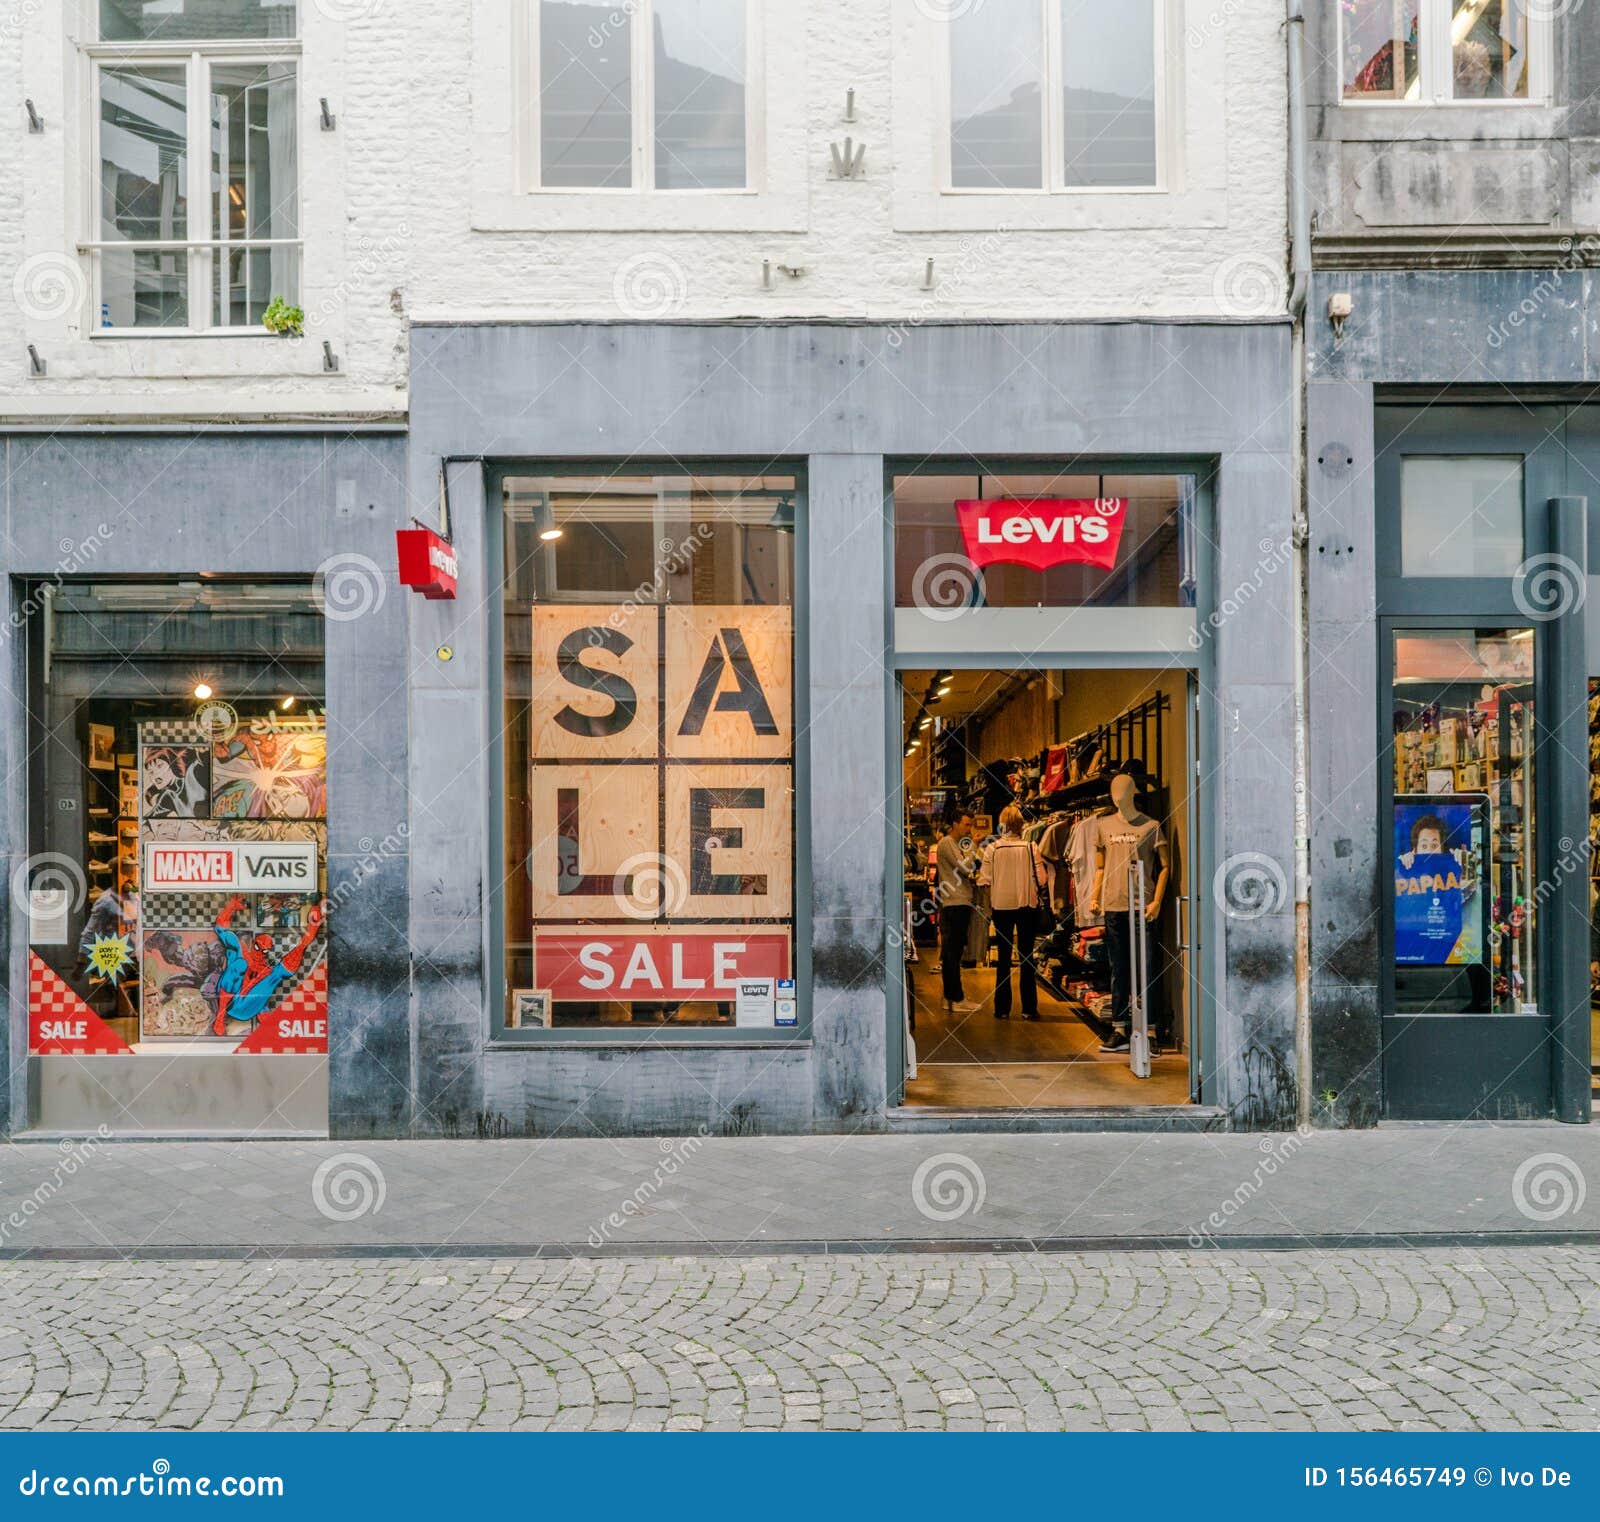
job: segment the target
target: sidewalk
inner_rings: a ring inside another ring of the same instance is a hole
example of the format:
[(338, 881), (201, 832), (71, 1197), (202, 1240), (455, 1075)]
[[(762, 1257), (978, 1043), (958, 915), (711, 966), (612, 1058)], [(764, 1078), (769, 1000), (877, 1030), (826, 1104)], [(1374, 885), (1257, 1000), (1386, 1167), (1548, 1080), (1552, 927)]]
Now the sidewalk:
[(1365, 1133), (1064, 1135), (973, 1134), (849, 1137), (417, 1142), (14, 1142), (0, 1149), (0, 1257), (321, 1254), (733, 1253), (940, 1247), (1070, 1249), (1399, 1245), (1473, 1242), (1600, 1242), (1600, 1128), (1533, 1125), (1394, 1128)]

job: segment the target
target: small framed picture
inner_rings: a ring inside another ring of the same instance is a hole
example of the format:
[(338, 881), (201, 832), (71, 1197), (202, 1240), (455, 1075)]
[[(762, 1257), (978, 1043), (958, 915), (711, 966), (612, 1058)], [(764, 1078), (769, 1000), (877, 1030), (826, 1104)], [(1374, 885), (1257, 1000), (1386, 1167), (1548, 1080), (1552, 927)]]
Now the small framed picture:
[(1451, 768), (1428, 768), (1426, 774), (1426, 792), (1430, 794), (1448, 794), (1454, 791), (1454, 774)]
[(513, 991), (511, 1005), (507, 1021), (507, 1029), (549, 1028), (551, 1024), (551, 997), (548, 991), (519, 989)]
[(136, 819), (139, 814), (139, 792), (138, 773), (136, 768), (124, 766), (118, 769), (118, 813), (124, 818)]
[(88, 766), (92, 769), (105, 771), (116, 769), (116, 734), (113, 726), (90, 723), (88, 727)]

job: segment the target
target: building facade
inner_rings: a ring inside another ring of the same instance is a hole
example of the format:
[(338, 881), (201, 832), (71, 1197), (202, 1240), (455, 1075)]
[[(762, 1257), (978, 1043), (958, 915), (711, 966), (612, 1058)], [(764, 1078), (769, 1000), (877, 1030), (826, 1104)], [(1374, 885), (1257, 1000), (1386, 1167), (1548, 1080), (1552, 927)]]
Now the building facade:
[(1312, 710), (1341, 720), (1311, 727), (1314, 1093), (1334, 1123), (1361, 1126), (1387, 1118), (1590, 1118), (1593, 708), (1596, 435), (1592, 360), (1600, 33), (1578, 8), (1443, 5), (1307, 7), (1315, 273), (1308, 310), (1307, 456)]
[[(0, 162), (5, 289), (0, 318), (9, 674), (3, 701), (9, 1015), (0, 1097), (7, 1131), (391, 1136), (849, 1131), (949, 1124), (1280, 1127), (1296, 1118), (1294, 872), (1296, 383), (1286, 267), (1286, 78), (1280, 6), (1158, 0), (1109, 13), (1075, 0), (882, 5), (481, 3), (452, 9), (356, 0), (89, 0), (14, 17), (0, 63), (22, 150)], [(1014, 910), (983, 880), (965, 997), (942, 1008), (959, 903), (924, 875), (934, 836), (957, 838), (972, 871), (1014, 806), (1035, 838), (1088, 840), (1081, 883), (1063, 845), (1038, 896), (1042, 1021), (996, 1021)], [(425, 530), (422, 572), (400, 584), (395, 533)]]

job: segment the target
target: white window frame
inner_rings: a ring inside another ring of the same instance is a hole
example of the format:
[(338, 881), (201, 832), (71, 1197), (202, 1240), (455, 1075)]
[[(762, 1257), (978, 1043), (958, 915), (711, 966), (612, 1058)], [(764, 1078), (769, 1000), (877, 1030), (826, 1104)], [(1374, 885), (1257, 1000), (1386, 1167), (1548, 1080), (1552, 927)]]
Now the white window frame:
[(765, 99), (761, 23), (764, 6), (755, 0), (742, 0), (745, 17), (745, 184), (737, 187), (688, 187), (658, 188), (654, 182), (656, 166), (655, 144), (653, 50), (655, 0), (622, 0), (617, 9), (629, 17), (631, 78), (632, 184), (628, 186), (546, 186), (542, 184), (542, 122), (540, 32), (541, 0), (529, 0), (525, 11), (528, 109), (524, 114), (527, 120), (525, 194), (596, 197), (643, 197), (747, 196), (761, 193), (765, 152), (761, 103)]
[(1542, 14), (1527, 13), (1529, 89), (1526, 97), (1489, 98), (1454, 95), (1453, 44), (1451, 40), (1452, 0), (1420, 0), (1418, 96), (1413, 100), (1345, 94), (1345, 19), (1342, 7), (1337, 7), (1338, 27), (1336, 54), (1338, 69), (1337, 87), (1340, 106), (1352, 109), (1415, 110), (1419, 108), (1520, 109), (1549, 106), (1552, 96), (1554, 17), (1547, 8)]
[[(1040, 0), (1044, 46), (1041, 97), (1041, 139), (1043, 154), (1043, 183), (1038, 187), (960, 186), (953, 183), (952, 141), (954, 122), (951, 82), (950, 22), (932, 22), (938, 36), (937, 55), (938, 83), (943, 108), (938, 160), (940, 194), (959, 196), (1031, 195), (1080, 196), (1164, 194), (1168, 189), (1170, 121), (1167, 0), (1143, 0), (1153, 13), (1155, 176), (1149, 184), (1119, 186), (1067, 184), (1066, 179), (1067, 148), (1064, 135), (1064, 45), (1059, 0)], [(1138, 5), (1141, 0), (1115, 0), (1118, 4)]]
[[(281, 247), (294, 249), (300, 288), (294, 293), (297, 304), (304, 288), (304, 246), (302, 208), (304, 99), (300, 40), (272, 38), (213, 41), (95, 42), (82, 46), (90, 72), (89, 106), (90, 118), (86, 221), (94, 236), (78, 245), (79, 253), (92, 263), (93, 337), (174, 338), (204, 336), (271, 336), (260, 324), (220, 325), (210, 322), (215, 261), (227, 252), (250, 248)], [(188, 170), (186, 188), (190, 234), (196, 232), (196, 209), (203, 207), (205, 236), (165, 242), (144, 242), (106, 238), (101, 205), (101, 76), (103, 69), (139, 65), (182, 67), (185, 71)], [(209, 102), (211, 69), (218, 66), (273, 63), (294, 65), (296, 90), (297, 180), (295, 191), (295, 224), (303, 235), (292, 239), (231, 239), (219, 236), (212, 188)], [(105, 252), (169, 251), (187, 257), (188, 321), (186, 326), (101, 326), (103, 256)]]

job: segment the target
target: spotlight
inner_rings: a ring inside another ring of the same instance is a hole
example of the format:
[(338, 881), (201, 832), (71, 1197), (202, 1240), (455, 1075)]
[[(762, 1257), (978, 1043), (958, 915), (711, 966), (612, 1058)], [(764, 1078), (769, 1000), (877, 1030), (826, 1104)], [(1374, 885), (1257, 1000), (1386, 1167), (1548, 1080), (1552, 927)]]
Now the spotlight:
[(193, 695), (196, 700), (203, 701), (210, 699), (213, 694), (213, 689), (208, 683), (201, 681), (196, 684), (193, 690)]
[(563, 529), (555, 523), (553, 510), (547, 499), (534, 506), (534, 525), (538, 538), (545, 542), (555, 542), (563, 536)]
[(287, 695), (280, 700), (279, 705), (280, 710), (286, 712), (290, 710), (295, 706), (296, 700), (293, 695)]

